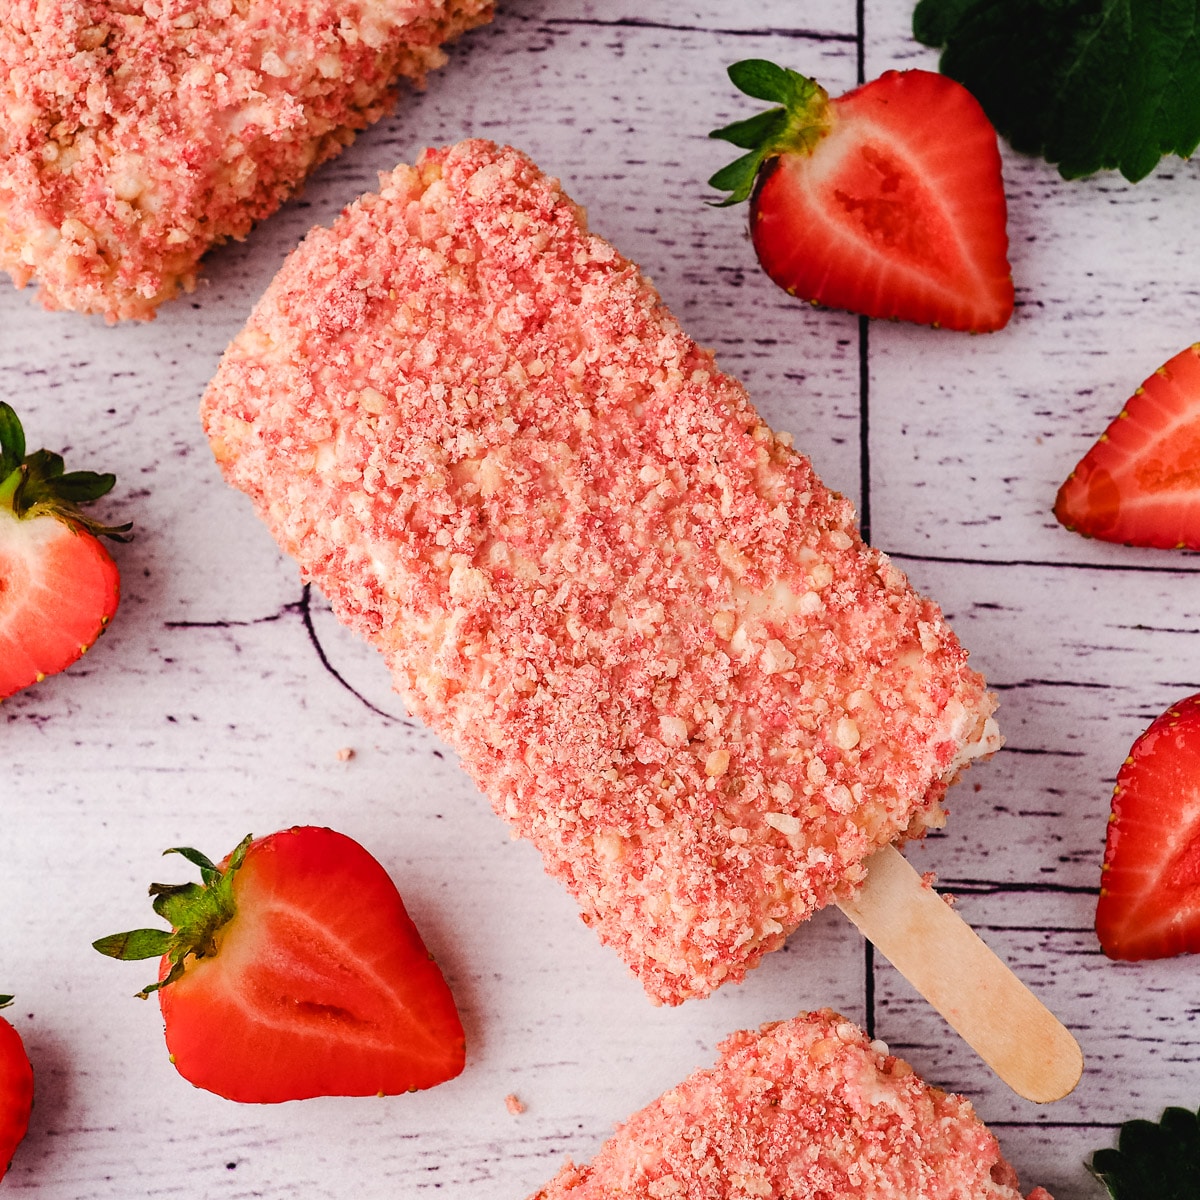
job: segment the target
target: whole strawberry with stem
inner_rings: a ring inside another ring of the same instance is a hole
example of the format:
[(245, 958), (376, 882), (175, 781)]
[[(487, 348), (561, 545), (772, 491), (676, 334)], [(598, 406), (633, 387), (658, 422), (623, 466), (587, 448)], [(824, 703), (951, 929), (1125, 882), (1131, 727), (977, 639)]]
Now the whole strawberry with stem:
[[(0, 1017), (0, 1179), (5, 1175), (15, 1151), (27, 1132), (33, 1099), (34, 1086), (33, 1071), (20, 1036), (10, 1023)], [(0, 1010), (12, 1004), (13, 996), (3, 994), (0, 998)]]
[(220, 866), (192, 848), (171, 849), (199, 867), (202, 884), (150, 885), (154, 909), (173, 929), (140, 929), (100, 939), (93, 946), (102, 953), (126, 961), (161, 956), (158, 979), (138, 994), (157, 992), (171, 1060), (181, 1075), (197, 1086), (238, 1102), (272, 1103), (324, 1095), (390, 1095), (433, 1086), (461, 1073), (465, 1057), (463, 1029), (451, 993), (383, 867), (357, 842), (328, 828), (296, 827), (255, 840), (247, 836)]
[(62, 456), (44, 449), (27, 455), (22, 425), (11, 405), (0, 401), (0, 700), (71, 665), (90, 647), (114, 615), (119, 603), (119, 571), (98, 538), (102, 536), (121, 541), (131, 526), (105, 526), (85, 514), (81, 508), (107, 494), (115, 484), (115, 476), (85, 471), (65, 472)]
[(765, 272), (789, 293), (807, 301), (862, 314), (976, 332), (1000, 330), (1013, 314), (1014, 290), (1007, 255), (1006, 205), (996, 133), (976, 100), (962, 86), (945, 76), (925, 71), (892, 72), (834, 99), (814, 80), (764, 60), (745, 60), (729, 67), (729, 77), (742, 92), (779, 106), (710, 133), (748, 152), (711, 177), (710, 185), (729, 194), (722, 206), (750, 199), (752, 241)]

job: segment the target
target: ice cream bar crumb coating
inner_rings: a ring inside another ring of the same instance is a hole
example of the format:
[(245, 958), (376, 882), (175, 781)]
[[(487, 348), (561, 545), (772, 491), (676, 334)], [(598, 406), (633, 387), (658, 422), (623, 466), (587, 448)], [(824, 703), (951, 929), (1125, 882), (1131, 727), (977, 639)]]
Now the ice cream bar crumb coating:
[(996, 747), (990, 697), (937, 609), (854, 531), (851, 505), (819, 482), (808, 461), (762, 423), (740, 385), (684, 334), (639, 270), (586, 228), (583, 213), (520, 152), (472, 140), (399, 168), (327, 230), (315, 229), (284, 266), (226, 355), (202, 406), (207, 429), (228, 480), (249, 493), (279, 541), (326, 594), (339, 617), (382, 649), (404, 701), (456, 748), (478, 785), (579, 900), (584, 920), (623, 955), (656, 1001), (674, 1003), (739, 977), (817, 907), (862, 881), (862, 859), (879, 846), (942, 819), (936, 802), (967, 756)]
[[(1017, 1177), (967, 1099), (925, 1085), (908, 1065), (833, 1012), (826, 1010), (729, 1037), (714, 1069), (700, 1071), (632, 1117), (585, 1168), (568, 1164), (532, 1200), (828, 1200), (1021, 1200)], [(1044, 1189), (1035, 1187), (1028, 1200), (1053, 1200)]]
[(20, 286), (36, 277), (43, 305), (104, 314), (110, 319), (151, 317), (160, 302), (193, 286), (199, 259), (214, 243), (244, 236), (254, 222), (274, 211), (316, 165), (332, 156), (390, 107), (400, 76), (418, 83), (445, 59), (441, 43), (490, 17), (492, 0), (0, 0), (0, 267)]

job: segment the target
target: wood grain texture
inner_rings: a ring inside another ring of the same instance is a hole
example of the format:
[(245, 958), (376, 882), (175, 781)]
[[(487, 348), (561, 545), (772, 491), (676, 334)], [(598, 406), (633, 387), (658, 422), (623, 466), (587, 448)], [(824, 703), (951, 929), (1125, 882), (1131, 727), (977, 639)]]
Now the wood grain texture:
[[(32, 444), (68, 450), (74, 467), (114, 470), (120, 479), (103, 515), (136, 521), (137, 539), (118, 550), (126, 594), (114, 627), (75, 668), (0, 705), (0, 990), (19, 996), (11, 1016), (28, 1042), (40, 1089), (30, 1134), (3, 1187), (49, 1200), (152, 1197), (521, 1200), (556, 1170), (565, 1154), (586, 1159), (618, 1121), (713, 1056), (728, 1031), (828, 1003), (873, 1028), (931, 1081), (971, 1095), (1027, 1184), (1045, 1183), (1060, 1200), (1099, 1200), (1083, 1161), (1124, 1119), (1200, 1102), (1195, 961), (1112, 965), (1101, 956), (1091, 926), (1110, 789), (1128, 745), (1173, 700), (1200, 689), (1196, 557), (1103, 546), (1064, 533), (1048, 513), (1057, 485), (1143, 377), (1200, 334), (1190, 234), (1200, 167), (1169, 163), (1136, 188), (1112, 177), (1066, 184), (1046, 165), (1004, 154), (1018, 311), (1008, 330), (978, 339), (813, 310), (787, 299), (757, 269), (741, 212), (708, 208), (705, 179), (730, 156), (706, 131), (754, 110), (725, 81), (724, 66), (740, 57), (771, 56), (843, 90), (883, 69), (936, 63), (908, 34), (911, 4), (885, 0), (502, 1), (495, 23), (454, 46), (450, 63), (246, 240), (211, 255), (201, 287), (147, 325), (106, 328), (101, 321), (39, 311), (28, 295), (0, 289), (0, 389), (22, 412)], [(943, 607), (1000, 697), (1007, 749), (972, 770), (950, 799), (951, 824), (908, 856), (958, 897), (960, 911), (1081, 1039), (1088, 1070), (1073, 1096), (1043, 1109), (1014, 1098), (836, 911), (819, 914), (741, 986), (674, 1010), (653, 1009), (613, 955), (595, 942), (529, 846), (512, 841), (444, 747), (404, 713), (376, 656), (340, 628), (215, 468), (196, 419), (197, 401), (224, 348), (290, 248), (402, 159), (471, 134), (512, 142), (562, 178), (598, 230), (644, 266), (688, 330), (745, 381), (769, 422), (791, 431), (827, 481), (860, 502), (873, 538)], [(182, 1084), (166, 1060), (156, 1008), (133, 999), (145, 966), (110, 963), (89, 950), (95, 936), (148, 919), (145, 884), (183, 869), (160, 850), (182, 842), (220, 854), (242, 837), (299, 822), (329, 823), (365, 843), (393, 874), (462, 1006), (469, 1042), (468, 1071), (434, 1092), (392, 1099), (238, 1108)], [(511, 1091), (529, 1106), (517, 1117), (504, 1108)]]

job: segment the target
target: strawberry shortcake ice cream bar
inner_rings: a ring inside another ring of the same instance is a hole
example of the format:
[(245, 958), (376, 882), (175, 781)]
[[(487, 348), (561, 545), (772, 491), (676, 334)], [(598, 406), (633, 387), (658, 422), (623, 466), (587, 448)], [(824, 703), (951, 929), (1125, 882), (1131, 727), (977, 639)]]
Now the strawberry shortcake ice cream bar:
[[(832, 1011), (825, 1010), (729, 1037), (714, 1068), (699, 1071), (633, 1116), (585, 1167), (568, 1163), (532, 1200), (825, 1200), (836, 1196), (864, 1200), (1023, 1200), (1017, 1176), (967, 1099), (926, 1085), (907, 1064)], [(1040, 1186), (1027, 1200), (1053, 1200)]]
[(217, 242), (244, 236), (255, 222), (278, 208), (316, 165), (335, 154), (392, 105), (400, 77), (419, 84), (427, 71), (444, 63), (443, 42), (490, 17), (492, 0), (0, 0), (0, 266), (20, 286), (35, 278), (44, 305), (104, 314), (109, 320), (151, 316), (162, 301), (193, 287), (200, 257)]
[(216, 459), (344, 620), (383, 652), (405, 704), (450, 743), (501, 816), (538, 848), (581, 905), (583, 920), (624, 957), (655, 1001), (673, 1004), (739, 978), (816, 909), (855, 890), (874, 849), (942, 824), (941, 796), (966, 763), (997, 748), (992, 699), (938, 609), (857, 534), (851, 504), (821, 484), (808, 460), (762, 422), (741, 386), (682, 331), (640, 270), (587, 228), (583, 212), (521, 152), (471, 140), (396, 169), (328, 229), (315, 229), (286, 263), (227, 352), (202, 405)]

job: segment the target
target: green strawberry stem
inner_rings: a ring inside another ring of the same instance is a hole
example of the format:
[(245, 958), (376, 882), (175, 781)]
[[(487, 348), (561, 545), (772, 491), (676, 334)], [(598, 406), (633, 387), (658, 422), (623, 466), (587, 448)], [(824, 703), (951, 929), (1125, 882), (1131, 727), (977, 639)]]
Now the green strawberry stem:
[(155, 912), (171, 924), (171, 931), (147, 928), (106, 936), (92, 943), (95, 950), (112, 958), (129, 961), (166, 956), (172, 966), (166, 976), (136, 993), (143, 998), (178, 979), (184, 972), (188, 958), (212, 957), (217, 951), (216, 934), (237, 912), (232, 890), (233, 878), (242, 864), (253, 837), (248, 834), (229, 856), (228, 865), (222, 870), (201, 853), (188, 847), (177, 847), (166, 850), (164, 854), (177, 853), (200, 868), (202, 884), (190, 883), (171, 885), (152, 883), (149, 889)]
[(12, 1004), (15, 998), (13, 995), (0, 995), (0, 1009), (6, 1008)]
[(84, 513), (81, 506), (91, 503), (108, 493), (115, 484), (115, 475), (81, 471), (66, 473), (62, 456), (43, 449), (27, 455), (22, 424), (10, 405), (0, 400), (0, 511), (8, 511), (20, 520), (49, 514), (78, 530), (125, 542), (132, 523), (115, 526), (104, 525)]
[(766, 161), (783, 153), (809, 154), (828, 128), (829, 95), (818, 83), (796, 72), (762, 59), (749, 59), (732, 64), (728, 69), (729, 78), (742, 93), (782, 105), (710, 132), (709, 137), (728, 141), (749, 152), (714, 174), (708, 181), (711, 187), (732, 193), (715, 206), (726, 206), (748, 200), (761, 167)]

